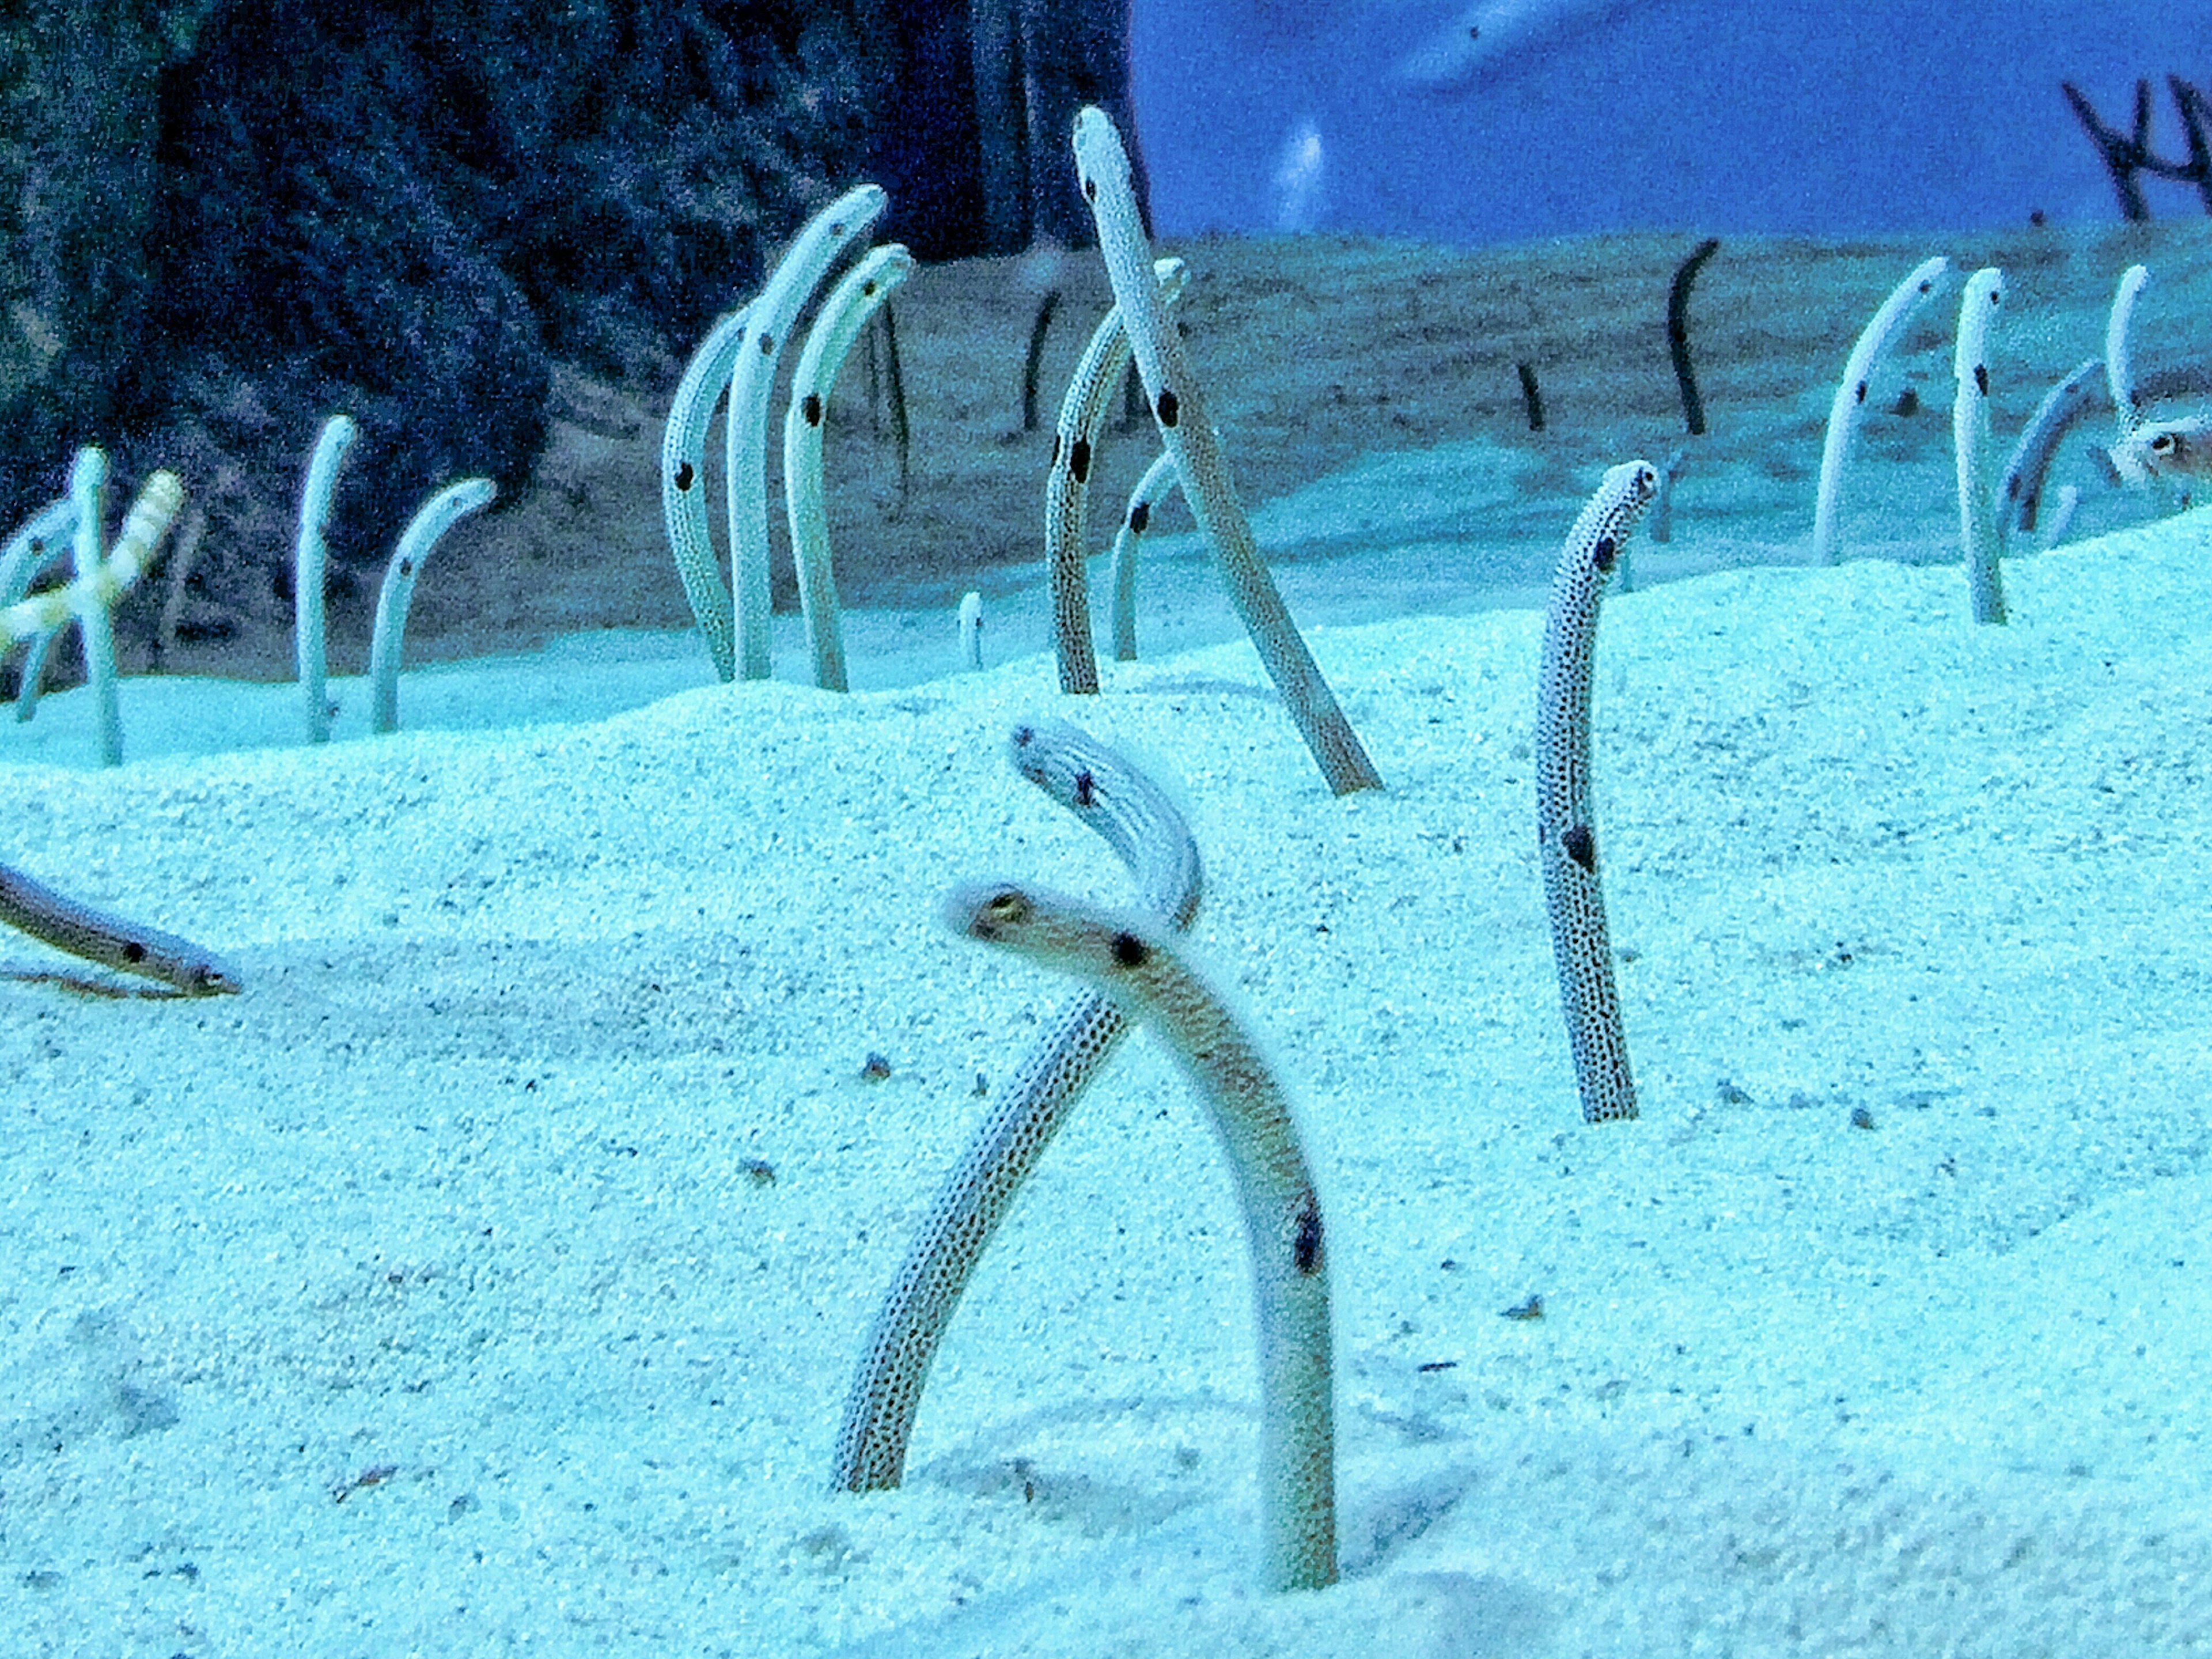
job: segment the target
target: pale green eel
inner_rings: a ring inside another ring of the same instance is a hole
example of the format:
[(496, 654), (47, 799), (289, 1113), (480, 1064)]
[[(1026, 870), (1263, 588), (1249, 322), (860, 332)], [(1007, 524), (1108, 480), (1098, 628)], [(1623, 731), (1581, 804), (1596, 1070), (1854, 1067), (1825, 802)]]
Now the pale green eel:
[[(1085, 548), (1089, 483), (1111, 398), (1127, 372), (1133, 351), (1119, 305), (1110, 307), (1093, 333), (1072, 376), (1059, 413), (1046, 493), (1046, 560), (1061, 691), (1072, 695), (1096, 695), (1100, 689), (1091, 636)], [(1188, 283), (1188, 265), (1178, 258), (1157, 260), (1153, 267), (1164, 307), (1172, 307)]]

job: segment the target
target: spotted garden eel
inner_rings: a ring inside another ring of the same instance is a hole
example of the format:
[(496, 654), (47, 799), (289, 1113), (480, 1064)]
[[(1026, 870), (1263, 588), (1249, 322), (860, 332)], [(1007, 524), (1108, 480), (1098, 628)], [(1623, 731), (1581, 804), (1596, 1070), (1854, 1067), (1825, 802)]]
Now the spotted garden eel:
[(1996, 267), (1984, 267), (1969, 277), (1961, 300), (1954, 362), (1956, 385), (1953, 413), (1955, 466), (1960, 506), (1962, 545), (1967, 564), (1973, 617), (1978, 623), (2004, 623), (2007, 618), (1999, 557), (1998, 532), (1989, 480), (1990, 380), (1987, 343), (1990, 324), (2003, 296), (2002, 275)]
[[(52, 502), (16, 530), (0, 553), (0, 607), (12, 606), (24, 599), (32, 583), (46, 574), (52, 564), (72, 552), (76, 514), (75, 502), (66, 495)], [(18, 683), (15, 719), (21, 723), (33, 718), (43, 679), (45, 660), (57, 632), (40, 629), (32, 635)]]
[(2134, 308), (2148, 280), (2148, 268), (2139, 264), (2128, 266), (2119, 279), (2107, 320), (2104, 359), (2108, 393), (2117, 416), (2116, 449), (2125, 445), (2142, 417), (2142, 410), (2128, 342)]
[(863, 184), (845, 193), (808, 222), (780, 261), (768, 286), (750, 308), (731, 380), (726, 436), (726, 476), (732, 579), (737, 623), (736, 673), (744, 680), (766, 679), (772, 675), (766, 461), (769, 404), (785, 340), (828, 271), (843, 252), (863, 237), (888, 204), (885, 192), (874, 184)]
[(823, 432), (834, 384), (850, 349), (884, 303), (910, 277), (917, 264), (905, 246), (893, 243), (870, 251), (831, 291), (820, 309), (794, 373), (784, 441), (784, 474), (790, 535), (817, 687), (842, 692), (848, 688), (837, 597), (831, 564), (828, 523), (823, 498)]
[(687, 365), (672, 400), (664, 431), (661, 462), (664, 523), (680, 580), (720, 679), (726, 683), (734, 678), (735, 633), (731, 594), (723, 580), (713, 546), (705, 505), (703, 465), (706, 439), (714, 406), (730, 381), (750, 313), (750, 304), (719, 319)]
[(2108, 319), (2104, 363), (2106, 389), (2118, 415), (2115, 438), (2106, 452), (2123, 483), (2140, 487), (2158, 477), (2171, 483), (2206, 476), (2206, 417), (2200, 414), (2173, 420), (2151, 421), (2148, 411), (2160, 402), (2186, 395), (2202, 397), (2212, 389), (2202, 366), (2178, 366), (2137, 377), (2128, 342), (2135, 306), (2149, 277), (2146, 268), (2137, 264), (2123, 273)]
[(960, 664), (963, 671), (980, 672), (983, 666), (981, 641), (984, 619), (984, 605), (980, 592), (971, 591), (963, 595), (957, 611), (957, 637)]
[(339, 413), (330, 417), (321, 428), (303, 483), (295, 551), (295, 659), (304, 699), (307, 741), (314, 744), (328, 741), (331, 717), (326, 684), (326, 629), (325, 582), (327, 561), (326, 532), (338, 472), (358, 431), (352, 418)]
[[(240, 987), (239, 976), (214, 953), (182, 939), (85, 905), (5, 865), (0, 865), (0, 920), (66, 952), (123, 971), (155, 979), (195, 995), (234, 992)], [(0, 651), (21, 639), (112, 605), (142, 575), (183, 503), (183, 487), (174, 473), (160, 471), (149, 478), (126, 518), (112, 551), (93, 574), (0, 610)]]
[(1815, 562), (1832, 565), (1838, 562), (1841, 477), (1850, 444), (1861, 419), (1874, 369), (1887, 356), (1949, 270), (1949, 260), (1938, 255), (1927, 259), (1895, 286), (1862, 331), (1848, 357), (1830, 413), (1817, 488), (1814, 537)]
[(64, 495), (52, 501), (17, 528), (0, 549), (0, 605), (18, 602), (64, 544), (64, 538), (73, 536), (76, 506)]
[(1590, 710), (1595, 647), (1601, 591), (1622, 547), (1657, 490), (1657, 469), (1641, 460), (1613, 466), (1581, 513), (1566, 539), (1553, 585), (1539, 684), (1535, 744), (1538, 847), (1562, 1004), (1585, 1123), (1636, 1117), (1638, 1110), (1609, 943), (1595, 834), (1591, 777)]
[(12, 867), (0, 863), (0, 921), (70, 954), (118, 970), (165, 982), (191, 996), (236, 993), (243, 984), (236, 972), (213, 952), (185, 939), (73, 900)]
[(1133, 194), (1129, 160), (1110, 118), (1094, 106), (1080, 111), (1074, 124), (1073, 146), (1079, 179), (1097, 223), (1102, 255), (1164, 442), (1172, 456), (1194, 518), (1207, 537), (1232, 605), (1333, 793), (1339, 794), (1381, 787), (1381, 780), (1299, 635), (1260, 556), (1205, 406), (1205, 397), (1177, 331), (1169, 322)]
[[(2022, 430), (2003, 471), (1997, 497), (2000, 543), (2014, 530), (2034, 532), (2048, 471), (2066, 434), (2091, 413), (2112, 409), (2107, 360), (2100, 356), (2086, 360), (2047, 393)], [(2161, 422), (2148, 422), (2142, 412), (2168, 399), (2212, 394), (2212, 374), (2198, 365), (2175, 365), (2151, 371), (2131, 383), (2131, 400), (2139, 415), (2125, 437), (2110, 446), (2106, 453), (2124, 481), (2147, 483)], [(2059, 538), (2057, 530), (2045, 526), (2041, 544), (2048, 547)]]
[[(1118, 304), (1097, 325), (1073, 373), (1059, 411), (1046, 495), (1045, 526), (1046, 556), (1060, 690), (1068, 695), (1096, 695), (1100, 688), (1091, 631), (1085, 547), (1089, 480), (1110, 400), (1126, 374), (1132, 350)], [(1168, 258), (1152, 265), (1164, 307), (1172, 307), (1188, 283), (1188, 265), (1180, 259)]]
[(441, 538), (459, 519), (489, 504), (496, 490), (489, 478), (471, 478), (448, 485), (429, 498), (408, 525), (387, 566), (380, 588), (373, 633), (370, 673), (373, 686), (371, 726), (374, 733), (391, 733), (398, 729), (398, 680), (403, 653), (404, 631), (414, 588), (422, 564)]
[(1117, 661), (1136, 661), (1135, 599), (1139, 543), (1151, 525), (1154, 507), (1177, 483), (1173, 455), (1164, 453), (1151, 464), (1133, 490), (1114, 543), (1112, 558), (1112, 623), (1114, 652)]
[(2106, 404), (2105, 365), (2102, 359), (2085, 360), (2047, 392), (2022, 430), (2002, 472), (1996, 498), (1998, 515), (1997, 530), (2001, 543), (2015, 527), (2023, 532), (2035, 529), (2041, 494), (2051, 462), (2068, 429), (2092, 410)]
[(1040, 890), (996, 883), (963, 886), (945, 899), (943, 917), (953, 931), (1081, 979), (1152, 1028), (1199, 1091), (1231, 1169), (1243, 1211), (1253, 1272), (1261, 1391), (1261, 1481), (1266, 1584), (1277, 1590), (1318, 1588), (1336, 1579), (1330, 1314), (1324, 1229), (1320, 1205), (1286, 1097), (1220, 998), (1181, 957), (1171, 935), (1148, 918), (1110, 912)]
[[(1657, 465), (1659, 482), (1645, 523), (1647, 538), (1655, 544), (1671, 544), (1674, 491), (1691, 454), (1687, 446), (1677, 446)], [(1619, 592), (1633, 591), (1632, 572), (1624, 548), (1620, 569)]]
[[(94, 706), (102, 766), (115, 767), (122, 763), (122, 742), (112, 609), (104, 605), (83, 608), (77, 618), (89, 693)], [(109, 464), (103, 451), (88, 446), (77, 453), (71, 471), (70, 493), (75, 510), (73, 574), (77, 582), (97, 579), (104, 562), (103, 546), (104, 500)]]
[[(834, 1488), (859, 1492), (897, 1486), (929, 1365), (976, 1263), (1028, 1176), (1082, 1092), (1128, 1029), (1122, 1015), (1103, 992), (1088, 991), (1058, 1017), (1024, 1060), (939, 1193), (874, 1320), (850, 1389), (835, 1453)], [(1198, 908), (1203, 877), (1196, 845), (1182, 815), (1154, 782), (1109, 746), (1063, 721), (1018, 726), (1012, 735), (1011, 757), (1015, 769), (1101, 836), (1130, 870), (1143, 908), (1172, 929), (1186, 927)]]

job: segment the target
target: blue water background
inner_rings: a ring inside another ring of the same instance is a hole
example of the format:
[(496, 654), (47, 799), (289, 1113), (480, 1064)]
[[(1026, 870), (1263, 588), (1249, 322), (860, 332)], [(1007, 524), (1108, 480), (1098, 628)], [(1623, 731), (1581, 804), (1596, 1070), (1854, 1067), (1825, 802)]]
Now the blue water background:
[[(2109, 222), (2118, 211), (2102, 165), (2059, 91), (2062, 79), (2081, 85), (2108, 125), (2127, 126), (2136, 80), (2148, 77), (2155, 92), (2154, 149), (2172, 160), (2186, 155), (2165, 76), (2212, 82), (2212, 9), (2151, 0), (1966, 6), (1950, 1), (1646, 0), (1553, 40), (1503, 76), (1449, 96), (1420, 92), (1399, 73), (1410, 54), (1445, 36), (1472, 9), (1430, 0), (1135, 0), (1132, 30), (1135, 91), (1161, 234), (1316, 229), (1370, 233), (1467, 245), (1626, 228), (1844, 234), (2018, 225), (2039, 210), (2054, 224)], [(1309, 131), (1319, 141), (1318, 184), (1285, 185), (1282, 166)], [(2153, 183), (2148, 191), (2160, 217), (2203, 210), (2188, 186)]]

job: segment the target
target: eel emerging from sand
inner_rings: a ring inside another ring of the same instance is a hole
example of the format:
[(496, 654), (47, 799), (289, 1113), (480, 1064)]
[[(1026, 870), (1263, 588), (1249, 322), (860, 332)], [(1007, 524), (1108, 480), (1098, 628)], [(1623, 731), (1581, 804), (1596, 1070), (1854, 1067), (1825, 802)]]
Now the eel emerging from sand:
[(1336, 1581), (1332, 1334), (1324, 1227), (1320, 1204), (1286, 1095), (1218, 994), (1182, 959), (1176, 936), (1149, 916), (1103, 911), (1065, 896), (1004, 883), (981, 883), (957, 889), (945, 899), (942, 915), (952, 931), (1075, 976), (1112, 1000), (1126, 1016), (1150, 1024), (1199, 1092), (1236, 1182), (1253, 1270), (1258, 1355), (1261, 1376), (1261, 1481), (1267, 1586), (1274, 1591), (1322, 1588)]
[(1623, 545), (1657, 492), (1659, 471), (1640, 459), (1610, 468), (1568, 534), (1555, 574), (1541, 659), (1534, 744), (1539, 851), (1562, 1004), (1585, 1122), (1635, 1118), (1638, 1111), (1602, 896), (1595, 830), (1590, 730), (1592, 682), (1601, 596)]
[[(926, 1214), (870, 1330), (851, 1386), (835, 1451), (833, 1486), (855, 1492), (896, 1488), (902, 1480), (907, 1449), (933, 1358), (976, 1265), (1030, 1173), (1090, 1082), (1126, 1033), (1129, 1021), (1103, 990), (1091, 990), (1060, 1014), (1020, 1065)], [(1203, 882), (1200, 855), (1188, 826), (1164, 791), (1117, 751), (1064, 721), (1025, 722), (1012, 733), (1012, 757), (1016, 769), (1108, 842), (1134, 878), (1142, 908), (1170, 931), (1186, 927), (1197, 909)]]

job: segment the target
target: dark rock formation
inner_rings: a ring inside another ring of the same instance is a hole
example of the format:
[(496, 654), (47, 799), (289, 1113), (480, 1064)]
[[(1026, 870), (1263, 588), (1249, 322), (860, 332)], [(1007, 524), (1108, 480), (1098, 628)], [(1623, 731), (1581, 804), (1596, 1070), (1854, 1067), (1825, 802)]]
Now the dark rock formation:
[[(211, 522), (185, 635), (216, 637), (242, 617), (288, 618), (292, 504), (319, 422), (341, 408), (362, 422), (332, 533), (334, 604), (378, 566), (408, 513), (441, 479), (484, 472), (510, 493), (526, 480), (545, 431), (552, 365), (564, 362), (643, 389), (663, 390), (708, 321), (755, 288), (773, 251), (805, 215), (862, 175), (892, 111), (915, 97), (904, 9), (887, 0), (580, 0), (556, 9), (513, 0), (17, 0), (0, 25), (0, 528), (58, 494), (77, 444), (105, 444), (124, 487), (156, 464), (178, 467)], [(923, 106), (921, 124), (954, 180), (916, 193), (960, 227), (959, 145), (944, 143), (947, 112)]]
[[(1090, 230), (1066, 151), (1073, 110), (1098, 100), (1128, 125), (1126, 0), (579, 0), (555, 8), (517, 0), (15, 0), (0, 27), (0, 532), (60, 491), (76, 446), (102, 443), (124, 488), (156, 465), (176, 467), (211, 520), (182, 635), (218, 639), (244, 619), (287, 623), (293, 514), (301, 471), (322, 419), (343, 409), (361, 422), (331, 532), (334, 611), (358, 599), (412, 508), (441, 481), (485, 473), (512, 499), (543, 446), (556, 362), (659, 395), (709, 321), (755, 289), (773, 252), (808, 213), (864, 174), (887, 185), (897, 235), (929, 259), (1018, 249), (1039, 234), (1080, 244)], [(126, 647), (147, 623), (125, 613)]]
[(1077, 185), (1069, 142), (1074, 115), (1085, 104), (1097, 104), (1115, 116), (1139, 170), (1139, 202), (1147, 199), (1129, 89), (1127, 0), (915, 0), (896, 8), (894, 90), (885, 106), (869, 173), (892, 197), (884, 234), (906, 242), (923, 259), (1018, 252), (1040, 239), (1081, 247), (1095, 238)]

